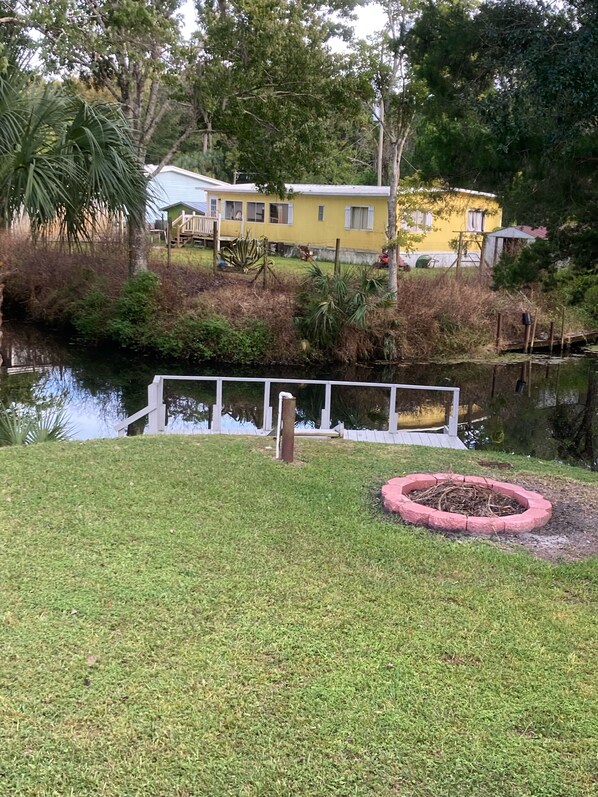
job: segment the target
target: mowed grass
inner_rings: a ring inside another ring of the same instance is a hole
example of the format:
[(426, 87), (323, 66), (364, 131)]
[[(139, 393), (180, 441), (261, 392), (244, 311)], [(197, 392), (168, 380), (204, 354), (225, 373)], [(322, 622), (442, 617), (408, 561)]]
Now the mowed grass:
[[(209, 271), (213, 270), (213, 255), (211, 249), (186, 247), (171, 250), (172, 262), (181, 265)], [(276, 256), (271, 256), (272, 266), (274, 273), (284, 276), (305, 277), (311, 264), (297, 258)], [(438, 276), (444, 274), (454, 276), (456, 272), (454, 267), (450, 269), (442, 268), (420, 269), (412, 268), (408, 273), (401, 272), (406, 278), (422, 278)], [(152, 257), (166, 263), (167, 255), (166, 247), (162, 246), (152, 246)], [(332, 274), (334, 270), (334, 262), (317, 259), (315, 262), (321, 267), (324, 272)], [(466, 267), (462, 271), (462, 275), (467, 278), (478, 275), (479, 269)], [(356, 269), (360, 266), (341, 263), (342, 269)], [(381, 269), (378, 273), (383, 278), (387, 273), (385, 269)], [(246, 279), (247, 275), (240, 274), (239, 278)], [(372, 264), (376, 259), (375, 255), (372, 255)], [(255, 276), (251, 272), (250, 277)]]
[[(44, 445), (0, 451), (0, 495), (0, 794), (18, 796), (191, 797), (224, 795), (338, 797), (373, 795), (416, 797), (591, 797), (598, 789), (597, 560), (557, 566), (471, 539), (457, 542), (386, 519), (372, 504), (372, 497), (387, 478), (415, 470), (479, 472), (475, 452), (302, 441), (297, 466), (274, 462), (267, 439), (168, 437)], [(598, 484), (591, 474), (514, 457), (510, 480), (520, 471), (561, 474)]]

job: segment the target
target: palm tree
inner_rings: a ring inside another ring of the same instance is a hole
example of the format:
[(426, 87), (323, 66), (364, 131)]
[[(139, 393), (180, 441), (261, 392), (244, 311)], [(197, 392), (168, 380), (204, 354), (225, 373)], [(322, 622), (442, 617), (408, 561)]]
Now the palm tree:
[(91, 239), (100, 220), (124, 215), (137, 223), (142, 219), (146, 193), (146, 179), (135, 155), (135, 149), (125, 120), (119, 109), (109, 103), (93, 104), (59, 86), (44, 84), (10, 61), (0, 74), (0, 219), (7, 227), (22, 213), (27, 214), (34, 239), (54, 224), (59, 223), (62, 237), (72, 245)]

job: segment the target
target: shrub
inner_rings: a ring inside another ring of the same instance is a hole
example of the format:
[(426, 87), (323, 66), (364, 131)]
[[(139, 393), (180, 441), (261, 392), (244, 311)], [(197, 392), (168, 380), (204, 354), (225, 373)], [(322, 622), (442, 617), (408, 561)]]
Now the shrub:
[(149, 343), (152, 335), (155, 331), (155, 325), (150, 325), (150, 321), (154, 319), (158, 306), (159, 277), (151, 272), (145, 272), (130, 279), (126, 282), (120, 295), (114, 304), (113, 315), (107, 325), (107, 330), (111, 337), (123, 346), (139, 346)]
[(300, 296), (301, 312), (297, 319), (299, 329), (306, 339), (325, 350), (336, 344), (346, 327), (365, 330), (370, 310), (374, 307), (385, 303), (390, 299), (383, 280), (370, 276), (365, 268), (357, 274), (349, 270), (337, 275), (330, 275), (323, 272), (320, 266), (314, 264), (310, 268)]
[(190, 359), (205, 360), (216, 360), (246, 363), (262, 361), (267, 355), (267, 350), (271, 340), (271, 334), (266, 323), (262, 321), (254, 321), (238, 328), (234, 327), (229, 320), (219, 316), (212, 316), (205, 318), (185, 315), (178, 320), (172, 330), (172, 337), (179, 342), (181, 354)]
[(96, 343), (106, 336), (108, 323), (112, 310), (112, 303), (102, 290), (95, 288), (88, 293), (84, 298), (75, 303), (72, 310), (71, 321), (79, 337), (86, 342)]
[(71, 434), (70, 423), (68, 417), (62, 409), (52, 409), (47, 411), (24, 409), (16, 405), (11, 405), (7, 407), (0, 407), (0, 446), (25, 445), (47, 442), (67, 440)]
[(554, 254), (550, 242), (539, 238), (532, 245), (524, 247), (520, 253), (516, 256), (504, 254), (495, 266), (493, 275), (495, 288), (500, 289), (517, 288), (537, 282), (549, 282), (555, 271)]

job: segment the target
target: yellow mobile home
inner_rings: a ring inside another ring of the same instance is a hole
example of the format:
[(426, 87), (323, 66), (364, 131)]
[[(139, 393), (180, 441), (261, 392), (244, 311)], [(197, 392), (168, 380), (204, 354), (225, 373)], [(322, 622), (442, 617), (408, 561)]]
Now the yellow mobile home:
[[(277, 244), (281, 253), (290, 253), (298, 245), (308, 245), (320, 259), (333, 259), (336, 239), (341, 239), (341, 259), (346, 262), (372, 263), (386, 243), (387, 205), (390, 188), (382, 186), (288, 184), (286, 199), (260, 193), (253, 183), (216, 188), (208, 192), (208, 215), (221, 219), (220, 235), (225, 239), (249, 234), (257, 238), (267, 237), (269, 241)], [(462, 189), (450, 190), (429, 189), (404, 192), (399, 199), (399, 211), (408, 246), (401, 245), (401, 254), (412, 266), (421, 254), (431, 255), (439, 265), (450, 265), (456, 258), (455, 242), (461, 233), (470, 239), (501, 226), (502, 212), (495, 195)], [(480, 249), (472, 244), (467, 258), (478, 263)]]

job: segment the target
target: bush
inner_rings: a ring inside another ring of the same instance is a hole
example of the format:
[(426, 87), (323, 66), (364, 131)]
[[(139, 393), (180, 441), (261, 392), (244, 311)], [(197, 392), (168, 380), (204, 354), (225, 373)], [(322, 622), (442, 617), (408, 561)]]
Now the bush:
[(178, 320), (172, 330), (172, 337), (179, 343), (181, 355), (190, 359), (205, 360), (217, 360), (244, 363), (259, 362), (267, 357), (272, 338), (270, 331), (265, 322), (255, 321), (239, 328), (234, 327), (229, 320), (219, 316), (213, 316), (205, 318), (185, 315)]
[(130, 279), (126, 282), (120, 295), (114, 304), (112, 317), (107, 325), (107, 333), (122, 346), (142, 346), (150, 343), (156, 327), (154, 320), (158, 306), (158, 294), (160, 281), (157, 275), (152, 272), (145, 272)]
[(75, 303), (72, 310), (71, 322), (79, 337), (84, 341), (90, 343), (96, 343), (106, 336), (108, 323), (112, 310), (112, 303), (104, 292), (100, 288), (95, 288), (82, 299)]
[(524, 247), (522, 251), (516, 256), (504, 254), (496, 265), (493, 272), (494, 285), (495, 289), (506, 289), (517, 288), (539, 282), (549, 284), (555, 272), (554, 254), (550, 242), (539, 238), (532, 245)]

